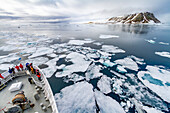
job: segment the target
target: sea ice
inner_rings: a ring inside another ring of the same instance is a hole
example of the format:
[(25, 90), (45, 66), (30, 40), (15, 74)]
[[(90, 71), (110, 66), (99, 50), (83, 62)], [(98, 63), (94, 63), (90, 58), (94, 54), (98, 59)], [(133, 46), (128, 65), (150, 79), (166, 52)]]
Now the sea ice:
[(90, 40), (71, 40), (67, 43), (73, 45), (84, 45), (86, 43), (92, 43), (94, 41)]
[(106, 94), (110, 93), (111, 91), (111, 82), (112, 80), (108, 77), (104, 75), (103, 75), (99, 81), (98, 81), (97, 85), (101, 92), (105, 93)]
[(47, 54), (47, 56), (51, 57), (55, 57), (54, 58), (58, 56), (54, 53), (50, 53), (52, 54)]
[(99, 91), (95, 90), (95, 97), (97, 101), (97, 103), (100, 109), (100, 113), (125, 113), (125, 112), (118, 102), (110, 97), (106, 96), (102, 93)]
[(132, 56), (128, 56), (136, 61), (136, 63), (137, 63), (141, 65), (145, 64), (144, 59), (138, 58), (135, 56), (131, 55)]
[(74, 72), (85, 72), (89, 66), (91, 62), (92, 61), (87, 61), (85, 60), (86, 56), (76, 52), (71, 52), (73, 53), (68, 54), (66, 58), (68, 60), (66, 61), (70, 61), (74, 64), (66, 66), (63, 70), (62, 72), (58, 72), (56, 73), (56, 77), (59, 77), (68, 75), (73, 73)]
[(48, 79), (49, 78), (54, 74), (54, 73), (57, 69), (56, 62), (60, 59), (57, 57), (53, 59), (48, 61), (49, 62), (44, 63), (48, 65), (48, 67), (43, 69), (42, 70)]
[(104, 52), (117, 53), (125, 53), (125, 51), (121, 49), (118, 48), (118, 47), (110, 45), (103, 45), (101, 50), (106, 51)]
[(20, 57), (14, 53), (12, 53), (6, 56), (0, 56), (0, 64), (5, 62), (9, 62), (19, 59)]
[(127, 72), (122, 66), (118, 65), (116, 69), (118, 72), (123, 73), (127, 73)]
[(164, 45), (169, 45), (169, 43), (161, 42), (158, 43)]
[(71, 74), (67, 76), (67, 80), (65, 77), (66, 80), (63, 81), (67, 82), (72, 81), (75, 83), (78, 81), (83, 80), (86, 78), (77, 74)]
[(103, 62), (103, 66), (104, 65), (107, 67), (112, 67), (116, 65), (117, 64), (109, 61), (111, 60), (107, 60)]
[(52, 53), (54, 50), (50, 48), (46, 47), (40, 47), (42, 48), (37, 48), (35, 53), (34, 53), (30, 56), (27, 58), (32, 58), (37, 57), (43, 55)]
[(170, 102), (169, 91), (170, 93), (170, 86), (167, 85), (167, 83), (170, 83), (170, 72), (164, 69), (160, 69), (159, 67), (153, 66), (148, 66), (145, 68), (149, 71), (141, 71), (137, 73), (139, 74), (137, 74), (140, 80), (149, 88), (156, 93), (164, 100), (168, 102)]
[(0, 64), (0, 70), (8, 70), (10, 66), (10, 68), (11, 68), (15, 66), (14, 64)]
[(28, 59), (26, 60), (21, 62), (21, 63), (25, 63), (24, 64), (28, 62), (29, 63), (33, 63), (34, 66), (34, 64), (38, 66), (42, 64), (45, 64), (48, 60), (48, 58), (44, 57), (36, 57), (38, 58)]
[(119, 36), (115, 35), (101, 35), (98, 37), (102, 39), (115, 38), (119, 38)]
[(123, 59), (119, 59), (115, 61), (114, 62), (118, 64), (122, 65), (122, 67), (127, 68), (131, 70), (138, 71), (139, 67), (138, 69), (138, 66), (135, 61), (134, 62), (131, 58), (127, 57)]
[(153, 40), (149, 40), (145, 39), (145, 41), (149, 42), (147, 43), (155, 44), (155, 41)]
[(143, 106), (143, 109), (148, 113), (164, 113), (160, 111), (155, 108), (147, 107), (148, 106)]
[(101, 44), (103, 43), (97, 42), (92, 43), (98, 46), (103, 45)]
[(154, 53), (160, 56), (170, 58), (170, 52), (156, 52)]
[(59, 112), (64, 113), (84, 113), (82, 112), (91, 113), (95, 113), (96, 111), (95, 99), (94, 97), (93, 86), (90, 84), (86, 82), (80, 82), (75, 84), (62, 89), (60, 93), (55, 94), (55, 97), (57, 105)]

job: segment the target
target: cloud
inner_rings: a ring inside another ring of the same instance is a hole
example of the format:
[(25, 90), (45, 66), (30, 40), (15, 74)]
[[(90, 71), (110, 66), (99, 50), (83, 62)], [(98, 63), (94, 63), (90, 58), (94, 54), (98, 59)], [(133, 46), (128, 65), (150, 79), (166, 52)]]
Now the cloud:
[(51, 16), (58, 17), (63, 17), (63, 19), (67, 19), (64, 17), (71, 18), (69, 19), (73, 21), (84, 20), (89, 20), (106, 19), (110, 17), (115, 16), (123, 15), (128, 13), (132, 13), (145, 11), (149, 11), (154, 13), (160, 17), (162, 16), (160, 15), (166, 15), (170, 14), (170, 10), (168, 5), (170, 4), (170, 0), (153, 0), (155, 1), (149, 0), (122, 0), (116, 1), (118, 0), (1, 0), (0, 6), (1, 10), (0, 11), (0, 15), (5, 16), (13, 16), (27, 18), (34, 17), (53, 17)]

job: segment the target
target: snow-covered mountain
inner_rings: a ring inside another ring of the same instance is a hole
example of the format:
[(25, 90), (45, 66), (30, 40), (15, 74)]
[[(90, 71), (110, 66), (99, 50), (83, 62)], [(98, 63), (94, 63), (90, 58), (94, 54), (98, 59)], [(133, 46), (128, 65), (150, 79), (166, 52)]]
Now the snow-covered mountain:
[(128, 15), (116, 17), (113, 17), (107, 20), (109, 21), (106, 23), (127, 23), (131, 24), (136, 23), (134, 24), (147, 23), (161, 23), (154, 15), (153, 13), (147, 12), (143, 12), (139, 13), (131, 14)]

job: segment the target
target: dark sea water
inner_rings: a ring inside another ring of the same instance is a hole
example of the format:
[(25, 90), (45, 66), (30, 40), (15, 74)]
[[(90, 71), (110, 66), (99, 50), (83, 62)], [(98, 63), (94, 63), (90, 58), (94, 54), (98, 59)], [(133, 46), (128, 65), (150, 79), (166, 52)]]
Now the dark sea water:
[[(36, 53), (31, 51), (23, 54), (22, 50), (26, 50), (33, 47), (38, 48), (45, 47), (54, 49), (53, 53), (58, 56), (58, 60), (55, 60), (53, 65), (59, 66), (64, 64), (66, 67), (73, 64), (73, 62), (67, 62), (66, 54), (67, 55), (73, 52), (81, 53), (84, 52), (86, 57), (88, 53), (100, 54), (99, 50), (101, 50), (103, 45), (113, 45), (125, 51), (125, 53), (115, 53), (115, 54), (105, 51), (111, 55), (107, 58), (104, 58), (104, 61), (109, 60), (110, 62), (114, 62), (119, 59), (130, 58), (135, 62), (136, 62), (139, 69), (137, 70), (130, 69), (122, 64), (117, 64), (113, 66), (106, 66), (99, 58), (103, 60), (101, 55), (95, 58), (88, 59), (87, 61), (91, 61), (87, 70), (83, 72), (74, 72), (66, 76), (61, 74), (60, 72), (64, 72), (65, 67), (60, 69), (56, 68), (52, 69), (54, 71), (48, 75), (48, 80), (55, 96), (58, 108), (61, 113), (69, 111), (74, 112), (105, 112), (112, 113), (108, 111), (112, 105), (107, 106), (105, 102), (108, 98), (108, 103), (113, 101), (110, 98), (119, 103), (125, 112), (136, 112), (138, 107), (147, 112), (150, 110), (154, 110), (152, 112), (160, 111), (165, 112), (169, 112), (170, 106), (170, 99), (164, 95), (157, 92), (152, 84), (156, 85), (156, 88), (160, 88), (160, 84), (163, 83), (163, 88), (167, 89), (166, 95), (170, 94), (170, 88), (169, 84), (170, 76), (170, 57), (166, 57), (155, 54), (155, 52), (166, 52), (170, 54), (170, 25), (161, 24), (163, 25), (106, 25), (84, 24), (68, 24), (42, 23), (38, 24), (10, 25), (6, 24), (0, 25), (0, 68), (4, 66), (2, 64), (16, 64), (31, 59), (33, 63), (35, 58), (42, 57), (48, 60), (38, 66), (44, 69), (50, 65), (47, 62), (56, 58), (45, 54), (41, 54), (33, 58), (28, 57)], [(70, 40), (88, 40), (93, 41), (90, 43), (67, 45)], [(99, 70), (102, 76), (93, 77), (88, 79), (87, 74), (99, 74), (94, 72), (89, 72), (99, 66)], [(14, 58), (14, 60), (4, 60), (2, 56), (6, 56), (12, 53), (22, 58), (21, 62), (18, 58)], [(102, 35), (113, 35), (120, 36), (117, 38), (110, 38), (104, 39), (98, 38)], [(123, 73), (117, 70), (118, 65), (123, 66), (127, 72)], [(137, 63), (137, 60), (131, 57), (132, 55), (143, 60), (143, 64)], [(147, 77), (145, 73), (141, 78), (138, 71), (143, 71), (150, 74)], [(160, 72), (159, 77), (154, 78), (157, 71)], [(111, 91), (106, 92), (105, 90), (108, 90), (109, 85)], [(84, 94), (89, 96), (86, 97), (80, 96)], [(0, 69), (0, 72), (4, 72), (4, 69)], [(161, 74), (166, 78), (160, 78)], [(76, 91), (73, 94), (69, 91)], [(81, 83), (86, 84), (81, 87)], [(61, 76), (55, 77), (60, 73)], [(65, 55), (65, 57), (60, 57), (61, 55)], [(146, 68), (147, 66), (151, 66), (151, 68)], [(96, 97), (92, 96), (93, 92)], [(96, 41), (99, 45), (95, 45)], [(56, 48), (52, 48), (53, 44)], [(67, 51), (63, 51), (63, 49), (67, 49)], [(157, 68), (159, 70), (152, 71)], [(60, 45), (65, 44), (64, 47)], [(15, 47), (17, 49), (10, 49)], [(117, 75), (113, 72), (119, 73)], [(18, 48), (20, 47), (26, 47), (24, 48)], [(26, 53), (29, 54), (24, 56)], [(146, 80), (150, 82), (145, 82)]]

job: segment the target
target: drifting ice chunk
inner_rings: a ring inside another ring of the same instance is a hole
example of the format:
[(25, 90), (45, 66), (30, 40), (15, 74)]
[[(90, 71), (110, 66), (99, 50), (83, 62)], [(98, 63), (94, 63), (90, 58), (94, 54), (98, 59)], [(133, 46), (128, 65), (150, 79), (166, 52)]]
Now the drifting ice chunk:
[(30, 53), (28, 54), (33, 53), (36, 51), (36, 47), (30, 47), (32, 48), (28, 48), (21, 51), (20, 54)]
[(98, 46), (103, 45), (101, 44), (103, 43), (97, 42), (92, 43)]
[(10, 68), (16, 65), (12, 64), (0, 64), (0, 70), (8, 70), (9, 68), (10, 66)]
[(115, 38), (119, 38), (119, 36), (115, 35), (101, 35), (98, 37), (102, 39)]
[(137, 63), (142, 65), (145, 64), (144, 59), (138, 58), (135, 56), (131, 55), (130, 58), (134, 59), (136, 62)]
[(121, 64), (123, 66), (121, 67), (127, 68), (131, 70), (138, 71), (138, 68), (139, 70), (137, 63), (136, 65), (136, 61), (135, 63), (131, 58), (126, 57), (128, 58), (120, 59), (115, 61), (117, 64)]
[(48, 79), (49, 78), (54, 74), (54, 73), (57, 69), (56, 63), (59, 59), (60, 58), (55, 58), (51, 60), (49, 60), (46, 64), (49, 66), (47, 68), (43, 69), (42, 70)]
[(63, 80), (66, 82), (73, 81), (75, 83), (78, 81), (85, 79), (84, 77), (77, 74), (70, 74), (72, 75), (68, 75), (68, 80)]
[(30, 56), (27, 58), (32, 58), (43, 55), (48, 54), (53, 52), (53, 49), (46, 47), (40, 47), (42, 48), (38, 48), (35, 53), (34, 53)]
[(103, 45), (102, 48), (103, 51), (113, 53), (125, 53), (125, 51), (121, 49), (120, 49), (117, 47), (110, 45)]
[(169, 43), (161, 42), (158, 43), (164, 45), (169, 45)]
[(20, 57), (15, 54), (10, 54), (6, 56), (0, 56), (0, 63), (9, 62), (19, 59)]
[(115, 81), (114, 79), (113, 87), (113, 91), (117, 94), (122, 94), (122, 90), (124, 90), (120, 87), (122, 86), (122, 81), (117, 79)]
[(92, 43), (94, 41), (90, 40), (71, 40), (67, 43), (73, 45), (84, 45), (86, 43)]
[(57, 55), (53, 53), (49, 54), (47, 54), (47, 56), (51, 57), (55, 57), (53, 58), (57, 57)]
[(104, 61), (103, 65), (105, 65), (107, 67), (112, 67), (116, 65), (115, 63), (111, 62), (109, 61), (111, 60), (107, 60), (105, 61)]
[(155, 44), (155, 41), (153, 40), (146, 40), (145, 38), (145, 41), (149, 42), (147, 43)]
[(95, 90), (95, 96), (97, 101), (97, 105), (98, 104), (100, 109), (100, 113), (125, 113), (125, 112), (118, 102), (113, 99), (110, 97), (106, 96), (99, 91)]
[(26, 60), (20, 63), (24, 63), (24, 64), (28, 62), (31, 63), (32, 63), (38, 66), (47, 62), (48, 60), (48, 58), (44, 57), (36, 57), (38, 58), (30, 59)]
[(148, 113), (164, 113), (154, 108), (146, 107), (148, 106), (143, 106), (143, 109)]
[(103, 75), (102, 74), (101, 72), (100, 74), (100, 67), (95, 65), (96, 64), (93, 64), (89, 66), (87, 71), (85, 75), (86, 75), (86, 80), (91, 80), (89, 79), (97, 78)]
[(104, 74), (98, 82), (97, 85), (101, 92), (105, 93), (106, 94), (110, 93), (111, 91), (111, 79), (110, 78), (105, 76)]
[(77, 83), (71, 86), (65, 87), (67, 88), (62, 89), (60, 93), (55, 94), (55, 98), (58, 105), (57, 107), (58, 107), (59, 112), (64, 113), (86, 113), (84, 112), (91, 113), (95, 113), (96, 109), (94, 108), (96, 107), (95, 104), (95, 100), (93, 90), (93, 86), (90, 84), (86, 82), (80, 82), (78, 83)]
[(160, 55), (160, 56), (170, 58), (170, 52), (155, 52), (155, 54)]
[(118, 65), (116, 69), (118, 72), (122, 73), (126, 73), (127, 72), (122, 66)]
[(170, 102), (170, 98), (169, 94), (170, 90), (170, 86), (167, 85), (167, 83), (170, 83), (170, 72), (164, 69), (160, 69), (159, 67), (152, 66), (148, 66), (145, 68), (149, 71), (141, 71), (137, 73), (139, 74), (137, 74), (140, 80), (149, 88), (156, 93), (163, 99), (168, 102)]
[(74, 72), (85, 72), (89, 66), (91, 62), (92, 61), (86, 61), (85, 58), (87, 57), (81, 54), (76, 52), (71, 52), (73, 53), (68, 54), (66, 58), (67, 58), (67, 60), (72, 62), (74, 64), (66, 66), (63, 70), (63, 72), (60, 72), (56, 73), (56, 77), (59, 77), (68, 75), (73, 73)]

